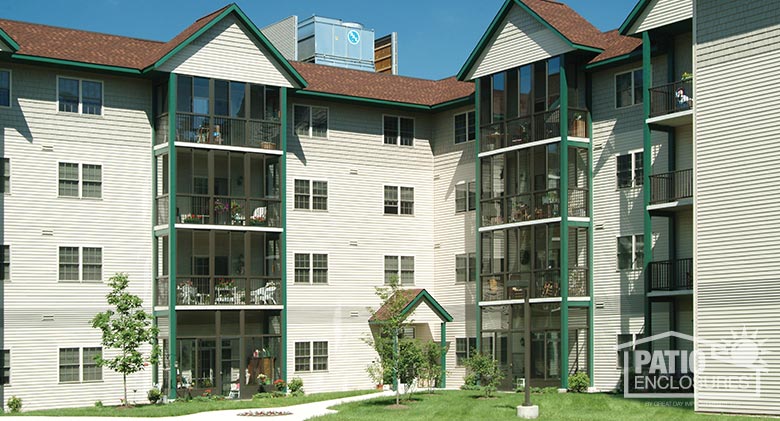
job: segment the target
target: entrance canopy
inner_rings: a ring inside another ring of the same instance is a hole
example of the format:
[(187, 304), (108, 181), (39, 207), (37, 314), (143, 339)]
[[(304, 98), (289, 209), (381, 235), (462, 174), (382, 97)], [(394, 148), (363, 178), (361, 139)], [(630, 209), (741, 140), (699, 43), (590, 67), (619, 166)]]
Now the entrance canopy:
[(443, 322), (451, 322), (454, 318), (424, 289), (408, 289), (397, 291), (369, 320), (369, 324), (380, 324), (388, 320), (392, 315), (391, 308), (398, 299), (405, 304), (400, 313), (401, 317), (406, 318), (409, 314), (413, 313), (420, 304), (425, 302), (428, 306), (439, 318)]

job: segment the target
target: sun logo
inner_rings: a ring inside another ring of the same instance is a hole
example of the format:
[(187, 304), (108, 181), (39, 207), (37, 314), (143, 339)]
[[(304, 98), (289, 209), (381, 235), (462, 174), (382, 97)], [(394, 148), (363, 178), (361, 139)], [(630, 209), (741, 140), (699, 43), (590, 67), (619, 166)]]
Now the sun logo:
[(744, 368), (756, 371), (767, 371), (767, 364), (763, 357), (770, 353), (764, 345), (768, 339), (758, 340), (758, 331), (749, 332), (744, 325), (742, 331), (731, 331), (731, 338), (719, 341), (718, 343), (711, 345), (710, 352), (710, 358)]

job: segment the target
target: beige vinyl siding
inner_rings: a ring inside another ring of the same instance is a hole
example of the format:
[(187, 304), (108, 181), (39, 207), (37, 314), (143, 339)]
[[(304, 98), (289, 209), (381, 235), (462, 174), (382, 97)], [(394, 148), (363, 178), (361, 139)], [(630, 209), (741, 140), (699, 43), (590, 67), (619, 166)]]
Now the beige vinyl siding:
[(172, 57), (159, 68), (159, 71), (196, 76), (285, 87), (292, 87), (291, 83), (282, 72), (280, 67), (264, 46), (260, 45), (259, 41), (255, 41), (248, 31), (234, 16), (230, 15), (218, 22), (211, 28)]
[(289, 17), (261, 29), (262, 33), (287, 60), (297, 60), (297, 33), (298, 21), (297, 16), (294, 15)]
[[(151, 103), (151, 85), (149, 81), (96, 74), (56, 71), (51, 68), (12, 65), (14, 96), (20, 105), (0, 111), (3, 154), (13, 161), (13, 193), (3, 197), (3, 243), (12, 245), (13, 280), (4, 284), (4, 347), (12, 352), (12, 384), (3, 388), (6, 397), (15, 395), (23, 399), (25, 409), (64, 406), (90, 406), (97, 400), (116, 405), (123, 379), (109, 370), (104, 370), (102, 383), (58, 384), (58, 348), (100, 346), (100, 332), (91, 328), (89, 321), (96, 313), (105, 310), (105, 296), (110, 289), (103, 283), (58, 283), (58, 246), (102, 247), (102, 272), (104, 280), (117, 272), (127, 272), (130, 278), (130, 292), (140, 296), (149, 310), (151, 305), (151, 128), (149, 122)], [(56, 102), (56, 80), (57, 76), (102, 80), (104, 91), (103, 113), (100, 117), (58, 112)], [(102, 165), (102, 199), (58, 198), (58, 162), (73, 162)], [(140, 391), (130, 399), (142, 402), (151, 383), (151, 372), (144, 372), (128, 377), (128, 389)]]
[(435, 223), (434, 227), (435, 287), (433, 294), (436, 299), (453, 317), (453, 322), (447, 324), (447, 338), (450, 345), (446, 359), (448, 373), (447, 388), (456, 388), (462, 385), (466, 370), (462, 367), (456, 367), (455, 344), (457, 338), (476, 337), (475, 303), (476, 295), (476, 282), (457, 283), (455, 277), (455, 255), (476, 252), (476, 211), (460, 212), (456, 213), (455, 200), (457, 183), (476, 180), (475, 167), (476, 141), (454, 144), (454, 115), (474, 109), (469, 107), (436, 114), (433, 118), (434, 194)]
[(709, 412), (748, 413), (780, 415), (780, 374), (777, 357), (780, 353), (780, 325), (776, 322), (780, 309), (780, 285), (777, 281), (780, 263), (780, 215), (777, 211), (780, 207), (780, 169), (777, 164), (780, 159), (776, 99), (780, 93), (780, 74), (776, 71), (780, 60), (780, 9), (775, 1), (769, 0), (736, 3), (723, 0), (696, 1), (694, 29), (696, 41), (695, 68), (695, 144), (694, 155), (696, 172), (694, 225), (697, 242), (695, 252), (695, 331), (699, 341), (719, 342), (745, 330), (759, 341), (763, 360), (769, 363), (768, 372), (762, 374), (760, 396), (745, 391), (721, 390), (699, 385), (701, 375), (722, 377), (744, 375), (747, 370), (736, 365), (710, 359), (704, 372), (697, 373), (696, 410)]
[(531, 15), (523, 10), (517, 5), (513, 4), (505, 19), (500, 25), (494, 36), (485, 48), (467, 78), (473, 79), (549, 58), (574, 50), (561, 37), (545, 27)]
[[(293, 189), (288, 188), (287, 237), (287, 268), (293, 267), (294, 253), (329, 253), (328, 285), (294, 285), (292, 271), (288, 271), (288, 349), (293, 350), (295, 341), (324, 340), (329, 342), (329, 373), (295, 373), (293, 360), (288, 358), (288, 372), (303, 379), (308, 392), (373, 387), (365, 369), (377, 356), (372, 348), (363, 341), (369, 334), (367, 307), (378, 308), (379, 301), (374, 288), (384, 285), (384, 255), (415, 256), (414, 288), (434, 289), (433, 228), (433, 159), (430, 146), (431, 125), (428, 116), (395, 110), (338, 103), (317, 102), (292, 96), (288, 112), (296, 104), (324, 106), (329, 108), (329, 139), (293, 135), (292, 127), (288, 127), (287, 186), (291, 186), (296, 178), (328, 181), (328, 211), (293, 210)], [(384, 144), (382, 130), (383, 114), (415, 118), (415, 141), (412, 147)], [(414, 187), (414, 215), (384, 215), (384, 185)]]
[(628, 32), (629, 35), (636, 34), (684, 20), (692, 18), (693, 0), (652, 0)]

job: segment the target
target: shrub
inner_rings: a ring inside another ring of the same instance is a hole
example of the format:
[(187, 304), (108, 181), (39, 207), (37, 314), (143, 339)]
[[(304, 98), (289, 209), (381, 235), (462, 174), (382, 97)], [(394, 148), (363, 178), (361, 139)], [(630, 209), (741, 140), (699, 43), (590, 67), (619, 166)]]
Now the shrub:
[(584, 372), (579, 372), (575, 374), (568, 377), (569, 390), (573, 392), (580, 393), (586, 392), (590, 384), (590, 380), (588, 375)]
[(479, 384), (486, 397), (490, 397), (500, 383), (504, 376), (498, 365), (498, 362), (491, 356), (477, 352), (463, 362), (469, 374), (473, 375), (477, 384)]
[(255, 393), (252, 398), (253, 400), (257, 400), (264, 399), (272, 397), (271, 393)]
[(303, 380), (300, 378), (296, 377), (291, 380), (288, 384), (288, 389), (290, 393), (294, 396), (296, 396), (304, 394), (303, 385)]
[(273, 384), (277, 392), (284, 392), (287, 387), (287, 383), (282, 379), (278, 379), (273, 382)]
[(278, 398), (285, 397), (286, 395), (286, 393), (282, 391), (275, 391), (270, 395), (274, 398)]
[(95, 407), (99, 408), (103, 407), (103, 405), (102, 401), (98, 400), (99, 401), (95, 401), (94, 404)]
[(160, 390), (156, 388), (151, 388), (147, 393), (147, 397), (150, 403), (154, 404), (158, 403), (161, 399), (162, 395)]
[(18, 413), (21, 412), (22, 406), (22, 399), (15, 396), (10, 397), (7, 402), (8, 409), (9, 407), (10, 412), (14, 413)]

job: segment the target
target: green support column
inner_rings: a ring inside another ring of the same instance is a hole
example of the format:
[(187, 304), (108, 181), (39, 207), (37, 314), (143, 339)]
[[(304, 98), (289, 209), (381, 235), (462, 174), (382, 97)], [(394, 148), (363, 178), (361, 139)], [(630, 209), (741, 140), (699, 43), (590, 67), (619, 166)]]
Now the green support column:
[[(651, 196), (650, 186), (651, 160), (651, 154), (652, 150), (650, 125), (646, 124), (646, 120), (650, 114), (650, 105), (649, 90), (651, 86), (652, 69), (651, 52), (651, 42), (649, 33), (646, 31), (642, 33), (643, 71), (643, 117), (645, 121), (643, 123), (643, 166), (644, 170), (643, 181), (643, 204), (644, 226), (643, 232), (645, 245), (643, 265), (643, 274), (647, 274), (648, 267), (653, 258), (652, 247), (652, 221), (647, 208), (650, 202)], [(644, 299), (645, 323), (645, 333), (649, 336), (652, 332), (652, 321), (650, 304), (646, 294), (649, 292), (649, 282), (645, 277), (645, 295)]]
[(480, 93), (481, 93), (479, 80), (475, 80), (475, 137), (475, 168), (476, 198), (475, 214), (477, 231), (475, 237), (476, 245), (475, 254), (476, 252), (475, 309), (476, 339), (477, 350), (482, 352), (481, 341), (481, 316), (480, 303), (482, 286), (481, 283), (481, 263), (482, 259), (481, 252), (481, 235), (479, 231), (481, 224), (481, 198), (482, 194), (481, 175), (481, 160), (479, 157), (481, 138), (480, 119)]
[[(155, 124), (157, 119), (155, 118), (152, 125), (152, 130), (151, 143), (153, 147), (151, 151), (152, 191), (152, 210), (151, 214), (152, 224), (152, 258), (151, 279), (152, 285), (151, 308), (153, 316), (153, 326), (158, 327), (157, 317), (154, 313), (154, 308), (158, 305), (157, 300), (158, 293), (157, 280), (159, 275), (158, 270), (158, 240), (154, 228), (157, 224), (157, 180), (158, 175), (157, 168), (157, 158), (154, 152), (155, 137), (156, 129)], [(152, 376), (153, 384), (158, 384), (159, 380), (158, 372), (159, 364), (152, 364)], [(158, 115), (159, 111), (153, 105), (152, 110), (152, 116)], [(158, 344), (158, 339), (155, 337), (155, 344)]]
[(169, 336), (168, 340), (169, 354), (169, 399), (176, 399), (177, 374), (176, 335), (177, 320), (176, 315), (176, 281), (177, 267), (176, 234), (175, 224), (177, 215), (176, 208), (177, 180), (176, 147), (175, 149), (176, 125), (177, 76), (172, 72), (169, 76), (168, 91), (168, 126), (169, 130), (168, 143), (168, 169), (169, 201), (168, 236), (168, 262), (169, 288), (168, 295), (169, 299), (168, 306)]
[(286, 197), (287, 187), (286, 173), (287, 141), (288, 92), (287, 88), (281, 88), (281, 144), (282, 154), (280, 166), (280, 189), (282, 229), (281, 237), (280, 260), (281, 271), (282, 303), (283, 306), (281, 316), (282, 333), (281, 354), (281, 370), (282, 378), (287, 380), (287, 330), (287, 273), (286, 266), (287, 262), (286, 255), (286, 235), (287, 231), (286, 224)]
[(441, 322), (441, 335), (440, 339), (441, 345), (441, 375), (440, 388), (446, 388), (446, 353), (447, 349), (446, 344), (446, 322)]
[(589, 112), (587, 113), (588, 135), (590, 140), (588, 150), (588, 213), (590, 221), (588, 229), (588, 259), (587, 263), (588, 271), (588, 281), (589, 309), (588, 322), (589, 326), (588, 333), (588, 373), (590, 380), (590, 386), (594, 387), (594, 292), (593, 260), (594, 250), (594, 237), (593, 214), (594, 205), (593, 196), (593, 147), (592, 118)]
[(561, 388), (568, 388), (568, 265), (568, 229), (569, 225), (568, 216), (568, 109), (568, 89), (565, 56), (561, 55), (560, 60), (560, 127), (561, 139), (559, 152), (560, 164), (560, 214), (561, 218), (560, 233), (560, 277), (561, 311)]

